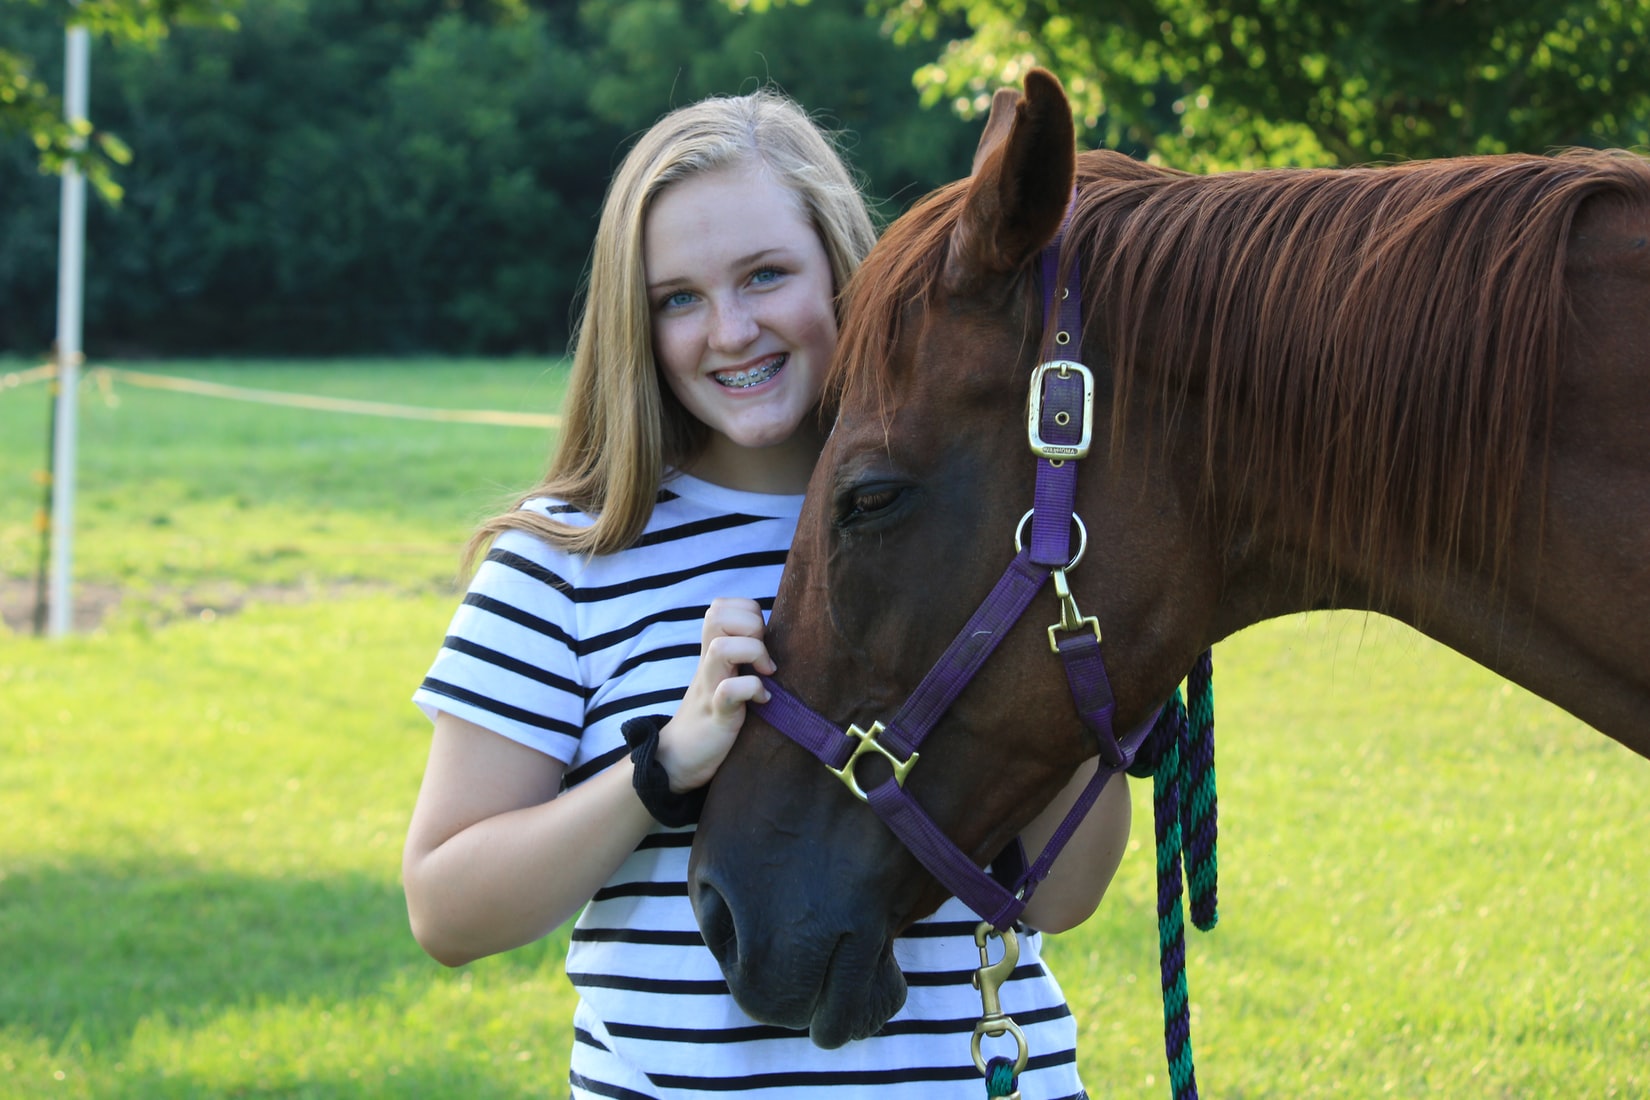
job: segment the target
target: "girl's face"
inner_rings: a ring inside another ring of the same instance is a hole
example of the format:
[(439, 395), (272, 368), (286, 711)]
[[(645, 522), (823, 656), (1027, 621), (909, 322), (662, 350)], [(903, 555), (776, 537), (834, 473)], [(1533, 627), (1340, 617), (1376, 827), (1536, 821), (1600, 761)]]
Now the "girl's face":
[(643, 254), (655, 356), (664, 380), (685, 408), (711, 429), (711, 442), (689, 471), (724, 486), (770, 492), (802, 492), (821, 444), (813, 415), (836, 338), (832, 272), (823, 244), (793, 193), (758, 167), (741, 165), (693, 176), (670, 185), (655, 198), (644, 222)]

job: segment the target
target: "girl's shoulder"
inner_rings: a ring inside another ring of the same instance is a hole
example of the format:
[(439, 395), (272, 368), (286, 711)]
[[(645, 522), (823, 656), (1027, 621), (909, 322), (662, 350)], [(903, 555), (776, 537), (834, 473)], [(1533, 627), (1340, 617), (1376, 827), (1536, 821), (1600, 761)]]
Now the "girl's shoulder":
[(527, 512), (565, 526), (584, 528), (594, 524), (595, 516), (585, 511), (579, 506), (551, 496), (540, 496), (529, 498), (521, 502), (517, 510), (523, 512)]
[[(528, 530), (510, 529), (498, 535), (487, 558), (532, 575), (580, 601), (637, 591), (682, 574), (715, 570), (741, 554), (782, 555), (792, 539), (803, 497), (748, 492), (720, 486), (682, 474), (667, 474), (644, 528), (632, 544), (616, 552), (601, 554), (580, 553)], [(594, 515), (555, 497), (541, 496), (524, 500), (519, 509), (561, 527), (587, 528), (597, 521)]]
[[(804, 495), (766, 494), (722, 486), (673, 470), (667, 470), (656, 495), (651, 513), (643, 530), (644, 534), (670, 528), (683, 522), (725, 517), (759, 520), (769, 519), (794, 522), (800, 513)], [(536, 496), (522, 501), (518, 508), (559, 526), (571, 528), (588, 528), (594, 526), (598, 518), (597, 513), (553, 496)]]
[(804, 495), (758, 493), (714, 484), (679, 471), (670, 470), (665, 473), (655, 504), (654, 517), (648, 525), (651, 529), (658, 520), (676, 514), (727, 515), (795, 521), (801, 510)]
[(483, 564), (483, 571), (489, 564), (500, 563), (534, 573), (546, 571), (560, 582), (555, 587), (577, 584), (587, 565), (586, 557), (558, 545), (550, 536), (549, 524), (565, 528), (589, 528), (596, 520), (577, 506), (552, 497), (535, 497), (523, 501), (516, 510), (548, 522), (543, 532), (517, 527), (501, 531), (491, 544)]

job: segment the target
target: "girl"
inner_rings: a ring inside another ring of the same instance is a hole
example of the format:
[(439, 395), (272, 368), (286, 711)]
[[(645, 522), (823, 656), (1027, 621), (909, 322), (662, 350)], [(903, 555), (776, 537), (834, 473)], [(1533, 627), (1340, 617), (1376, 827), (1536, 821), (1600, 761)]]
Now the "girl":
[[(674, 713), (648, 744), (674, 793), (689, 801), (714, 775), (762, 685), (739, 666), (775, 673), (762, 633), (821, 439), (820, 392), (837, 333), (836, 296), (875, 238), (863, 199), (829, 139), (787, 98), (765, 92), (701, 102), (666, 115), (630, 150), (611, 186), (598, 227), (559, 447), (545, 479), (512, 510), (483, 523), (467, 549), (467, 563), (491, 546), (415, 699), (435, 723), (431, 753), (408, 833), (402, 870), (413, 934), (436, 960), (454, 966), (539, 939), (578, 913), (566, 967), (578, 994), (570, 1077), (574, 1097), (803, 1097), (980, 1095), (968, 1041), (981, 1004), (971, 985), (974, 921), (955, 899), (901, 940), (900, 963), (913, 978), (908, 1003), (881, 1034), (836, 1050), (817, 1049), (805, 1035), (754, 1023), (736, 1007), (699, 935), (684, 887), (692, 827), (663, 828), (639, 798), (626, 733), (636, 739), (639, 718)], [(1082, 1096), (1075, 1060), (1075, 1024), (1031, 934), (1003, 1002), (1029, 1038), (1035, 1059), (1019, 1081), (1024, 1099)], [(1130, 817), (1126, 786), (1112, 783), (1066, 855), (1025, 916), (1031, 926), (1067, 927), (1090, 913), (1120, 860)]]

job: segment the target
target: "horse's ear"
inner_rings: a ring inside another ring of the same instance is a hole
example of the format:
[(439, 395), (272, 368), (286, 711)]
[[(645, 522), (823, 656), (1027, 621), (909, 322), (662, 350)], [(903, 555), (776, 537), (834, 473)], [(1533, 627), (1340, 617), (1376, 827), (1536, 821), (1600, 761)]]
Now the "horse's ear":
[(1006, 140), (1013, 123), (1017, 107), (1022, 97), (1018, 90), (1006, 87), (997, 90), (993, 98), (987, 120), (975, 153), (970, 175), (979, 175), (986, 158)]
[(1024, 96), (1007, 89), (997, 92), (974, 160), (974, 170), (960, 218), (951, 235), (945, 271), (945, 286), (954, 293), (967, 294), (1023, 267), (1054, 237), (1062, 221), (1075, 175), (1075, 139), (1071, 109), (1057, 78), (1043, 69), (1033, 69), (1026, 75)]

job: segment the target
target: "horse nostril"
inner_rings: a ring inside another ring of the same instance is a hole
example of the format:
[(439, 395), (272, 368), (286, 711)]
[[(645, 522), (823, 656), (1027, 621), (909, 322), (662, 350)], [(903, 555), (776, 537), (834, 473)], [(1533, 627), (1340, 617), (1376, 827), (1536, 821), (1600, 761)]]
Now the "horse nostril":
[(738, 953), (737, 932), (732, 912), (722, 895), (714, 886), (701, 881), (695, 905), (696, 914), (702, 938), (725, 971), (736, 965)]

